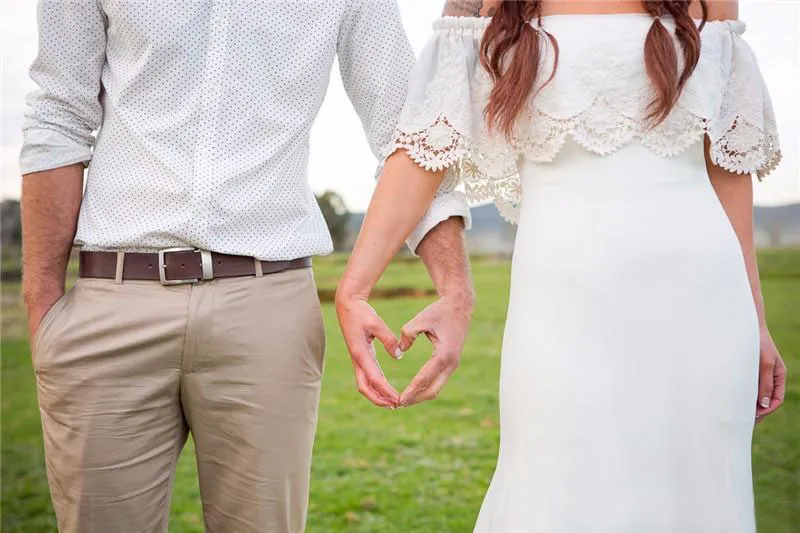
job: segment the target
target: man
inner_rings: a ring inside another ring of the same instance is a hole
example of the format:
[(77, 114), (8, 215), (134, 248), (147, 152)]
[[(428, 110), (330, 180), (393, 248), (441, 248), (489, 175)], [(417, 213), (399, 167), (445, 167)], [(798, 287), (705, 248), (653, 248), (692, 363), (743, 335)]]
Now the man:
[[(394, 0), (140, 2), (93, 0), (41, 0), (39, 5), (40, 51), (30, 73), (41, 88), (31, 95), (22, 153), (25, 297), (27, 301), (50, 488), (61, 532), (165, 532), (175, 462), (190, 430), (195, 441), (206, 530), (212, 532), (300, 532), (305, 525), (310, 461), (322, 371), (324, 334), (309, 256), (331, 252), (330, 238), (306, 179), (309, 130), (324, 97), (333, 60), (337, 56), (345, 85), (376, 155), (389, 146), (413, 59)], [(460, 350), (471, 304), (462, 235), (469, 213), (462, 197), (445, 186), (409, 241), (428, 266), (434, 280), (449, 280), (466, 291), (466, 298), (447, 298), (414, 320), (415, 331), (447, 315), (448, 353)], [(369, 306), (360, 306), (344, 327), (361, 391), (376, 404), (396, 408), (402, 399), (381, 374), (370, 343), (377, 336), (392, 354), (399, 354), (400, 344)], [(64, 296), (65, 270), (73, 241), (82, 246), (79, 282)], [(425, 387), (416, 387), (403, 398), (404, 405), (425, 399)], [(395, 182), (403, 180), (396, 168), (386, 176)], [(85, 194), (82, 174), (89, 166)]]

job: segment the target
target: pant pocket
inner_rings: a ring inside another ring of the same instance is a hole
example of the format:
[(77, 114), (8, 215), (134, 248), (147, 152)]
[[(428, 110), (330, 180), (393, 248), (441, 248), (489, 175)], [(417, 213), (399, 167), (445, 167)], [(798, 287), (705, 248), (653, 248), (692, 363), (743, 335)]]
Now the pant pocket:
[(326, 331), (324, 321), (324, 315), (318, 293), (312, 269), (308, 269), (311, 280), (311, 285), (313, 296), (313, 312), (315, 320), (315, 333), (317, 337), (317, 354), (316, 352), (318, 367), (321, 375), (323, 373), (326, 345)]
[(34, 369), (38, 369), (40, 357), (39, 358), (40, 351), (46, 347), (45, 341), (48, 337), (48, 333), (52, 328), (57, 319), (66, 305), (74, 290), (74, 286), (58, 299), (45, 314), (41, 321), (32, 341), (32, 357)]

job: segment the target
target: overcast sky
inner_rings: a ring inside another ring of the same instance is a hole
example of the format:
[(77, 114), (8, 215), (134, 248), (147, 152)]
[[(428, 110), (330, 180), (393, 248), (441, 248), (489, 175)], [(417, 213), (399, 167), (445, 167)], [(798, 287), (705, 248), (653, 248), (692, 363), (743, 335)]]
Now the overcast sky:
[[(800, 201), (800, 65), (800, 0), (741, 0), (741, 17), (749, 25), (745, 36), (756, 52), (773, 99), (780, 129), (784, 159), (780, 168), (756, 189), (756, 201), (761, 204), (774, 205)], [(316, 191), (331, 189), (341, 193), (351, 210), (364, 210), (374, 187), (375, 161), (369, 150), (359, 121), (348, 101), (338, 76), (338, 69), (334, 66), (334, 73), (326, 100), (313, 130), (309, 180)], [(1, 134), (2, 197), (18, 197), (20, 183), (17, 159), (20, 146), (25, 94), (34, 87), (26, 72), (36, 53), (37, 37), (35, 18), (35, 0), (3, 0), (0, 10), (0, 48), (2, 52), (2, 89), (0, 93), (2, 124)], [(415, 49), (419, 51), (429, 36), (432, 21), (439, 16), (443, 2), (435, 0), (398, 0), (409, 37)]]

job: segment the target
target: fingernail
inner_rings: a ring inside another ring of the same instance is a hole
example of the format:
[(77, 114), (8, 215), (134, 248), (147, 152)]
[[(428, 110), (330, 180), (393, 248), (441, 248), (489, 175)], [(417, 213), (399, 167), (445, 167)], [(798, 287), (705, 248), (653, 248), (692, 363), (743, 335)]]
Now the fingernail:
[(760, 406), (763, 408), (769, 408), (770, 404), (770, 398), (767, 396), (765, 396), (761, 398), (760, 402)]
[(403, 352), (399, 347), (395, 349), (394, 356), (397, 360), (401, 360), (403, 357)]

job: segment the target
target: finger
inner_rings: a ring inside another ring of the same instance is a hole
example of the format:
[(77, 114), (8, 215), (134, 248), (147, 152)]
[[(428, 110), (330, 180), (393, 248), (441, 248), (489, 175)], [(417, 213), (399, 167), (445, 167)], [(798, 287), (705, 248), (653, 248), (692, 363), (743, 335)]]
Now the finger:
[(399, 394), (396, 390), (387, 380), (377, 360), (374, 346), (370, 343), (366, 352), (362, 352), (361, 356), (356, 358), (356, 362), (364, 373), (369, 384), (375, 391), (395, 404), (399, 401)]
[(420, 391), (415, 397), (411, 399), (411, 403), (408, 405), (413, 405), (436, 399), (439, 395), (452, 374), (452, 370), (448, 368), (437, 376), (435, 377), (433, 382), (425, 389)]
[(401, 328), (401, 335), (399, 345), (400, 350), (404, 352), (410, 349), (413, 345), (417, 337), (427, 329), (424, 327), (422, 314), (415, 317)]
[(396, 359), (402, 358), (402, 352), (399, 347), (397, 339), (395, 335), (382, 319), (376, 315), (368, 330), (370, 334), (380, 342), (381, 342), (389, 355)]
[(441, 358), (433, 357), (424, 365), (402, 393), (399, 402), (399, 406), (404, 407), (414, 404), (416, 397), (429, 388), (440, 374), (445, 371), (446, 366)]
[(768, 408), (763, 408), (758, 410), (758, 415), (762, 419), (778, 410), (784, 402), (786, 382), (786, 370), (785, 366), (781, 360), (778, 360), (774, 368), (773, 377), (773, 390), (771, 400)]
[(775, 370), (775, 376), (773, 394), (773, 401), (777, 401), (779, 405), (783, 403), (785, 398), (787, 371), (786, 367), (782, 360), (779, 360)]
[(411, 400), (412, 404), (432, 400), (437, 398), (446, 384), (450, 377), (457, 368), (459, 361), (459, 351), (452, 351), (445, 347), (441, 342), (437, 348), (437, 354), (435, 358), (438, 360), (440, 370), (438, 374), (433, 376), (431, 383), (423, 389), (419, 390), (417, 394)]
[(376, 406), (388, 408), (394, 408), (395, 404), (377, 392), (371, 385), (364, 371), (356, 365), (354, 365), (358, 391)]
[(366, 381), (365, 385), (372, 389), (381, 396), (393, 403), (395, 406), (399, 398), (399, 394), (388, 382), (377, 360), (375, 349), (370, 339), (364, 338), (356, 343), (350, 343), (348, 347), (353, 365), (363, 373)]
[(758, 402), (757, 414), (761, 415), (771, 406), (774, 386), (774, 375), (775, 361), (771, 358), (762, 358), (759, 370), (759, 378), (758, 395), (757, 404)]

